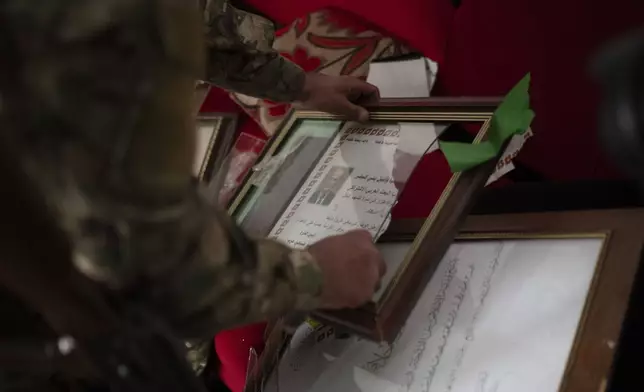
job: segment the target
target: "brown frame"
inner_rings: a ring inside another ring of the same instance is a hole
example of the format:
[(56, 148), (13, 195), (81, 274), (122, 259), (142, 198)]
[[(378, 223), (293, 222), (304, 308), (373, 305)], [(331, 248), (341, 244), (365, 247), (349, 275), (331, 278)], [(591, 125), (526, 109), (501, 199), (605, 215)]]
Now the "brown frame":
[[(622, 326), (626, 316), (637, 273), (644, 254), (644, 208), (636, 209), (550, 212), (538, 212), (511, 214), (475, 215), (467, 217), (454, 240), (459, 241), (511, 239), (554, 239), (603, 238), (604, 242), (590, 287), (578, 329), (558, 392), (605, 391), (609, 384), (613, 362), (618, 351)], [(416, 248), (417, 257), (432, 261), (416, 268), (415, 273), (408, 275), (405, 285), (416, 286), (418, 291), (409, 292), (407, 300), (403, 299), (397, 315), (390, 316), (392, 321), (405, 319), (414, 306), (417, 298), (426, 287), (413, 283), (413, 279), (420, 281), (431, 278), (443, 256), (443, 251), (439, 260), (431, 255), (438, 253), (425, 246)], [(247, 386), (246, 391), (257, 391), (279, 362), (281, 348), (289, 341), (284, 336), (282, 328), (273, 329), (268, 339), (272, 348), (263, 353), (259, 365)], [(381, 239), (385, 242), (413, 242), (425, 224), (425, 219), (404, 219), (393, 221)], [(335, 320), (335, 325), (352, 330), (361, 328), (348, 322)]]
[[(457, 233), (458, 228), (467, 215), (478, 193), (482, 191), (488, 179), (494, 171), (498, 158), (462, 173), (453, 174), (435, 208), (425, 222), (423, 229), (417, 239), (418, 244), (424, 249), (434, 249), (429, 256), (433, 262), (438, 263)], [(332, 311), (322, 311), (314, 313), (314, 317), (324, 322), (347, 327), (351, 333), (358, 334), (375, 341), (392, 341), (402, 326), (415, 301), (414, 297), (415, 287), (397, 285), (397, 281), (405, 281), (403, 275), (411, 273), (428, 262), (424, 259), (416, 258), (408, 262), (393, 280), (398, 289), (387, 288), (382, 301), (373, 302), (359, 309)], [(475, 122), (483, 124), (473, 143), (477, 143), (485, 139), (492, 115), (501, 100), (497, 98), (470, 99), (466, 98), (428, 98), (415, 100), (397, 99), (384, 100), (378, 107), (370, 109), (370, 118), (374, 121), (447, 122)], [(294, 112), (286, 120), (260, 156), (259, 161), (278, 154), (281, 145), (288, 139), (299, 120), (314, 119), (340, 119), (336, 116), (317, 112)], [(229, 214), (235, 218), (250, 196), (254, 186), (251, 173), (244, 181), (229, 206)], [(413, 280), (414, 286), (425, 287), (431, 275), (423, 276), (423, 280)], [(403, 298), (411, 304), (403, 306), (399, 303)], [(405, 312), (394, 311), (406, 308)]]
[[(636, 275), (641, 262), (644, 248), (644, 209), (628, 210), (609, 210), (468, 216), (455, 241), (506, 239), (550, 239), (602, 238), (604, 242), (574, 342), (559, 391), (564, 392), (603, 391), (608, 384), (615, 355)], [(412, 296), (420, 294), (424, 288), (414, 283), (412, 279), (421, 280), (432, 275), (441, 260), (429, 262), (408, 275), (403, 285), (417, 287), (420, 292), (410, 294), (409, 300), (401, 299), (398, 303), (407, 305), (410, 309), (399, 309), (397, 314), (390, 317), (394, 320), (405, 319), (415, 303)], [(382, 237), (383, 241), (412, 241), (425, 222), (421, 219), (393, 221), (386, 235)], [(422, 245), (416, 251), (418, 257), (433, 261), (432, 250)]]

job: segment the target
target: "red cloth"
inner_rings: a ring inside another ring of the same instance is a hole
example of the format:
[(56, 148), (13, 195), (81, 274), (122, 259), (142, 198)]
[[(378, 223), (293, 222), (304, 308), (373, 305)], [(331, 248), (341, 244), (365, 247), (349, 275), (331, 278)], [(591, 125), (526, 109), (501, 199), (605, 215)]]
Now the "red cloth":
[[(322, 9), (298, 18), (276, 31), (276, 38), (272, 47), (286, 58), (300, 66), (306, 72), (318, 71), (329, 75), (349, 75), (366, 78), (371, 62), (407, 53), (410, 51), (398, 42), (370, 28), (363, 21), (348, 13), (337, 10)], [(280, 103), (255, 98), (240, 94), (232, 94), (233, 100), (239, 103), (249, 115), (259, 123), (267, 135), (273, 135), (281, 125), (292, 105)]]
[(437, 92), (447, 95), (493, 96), (505, 94), (526, 72), (532, 72), (531, 100), (536, 116), (533, 124), (534, 136), (527, 144), (517, 160), (536, 170), (551, 180), (566, 180), (613, 177), (617, 175), (605, 160), (596, 136), (596, 108), (597, 92), (588, 75), (589, 60), (602, 43), (620, 33), (644, 24), (644, 2), (640, 0), (615, 0), (610, 2), (577, 0), (465, 0), (458, 11), (450, 32), (445, 61), (439, 71)]
[(360, 24), (368, 23), (386, 34), (399, 39), (403, 42), (421, 51), (434, 60), (440, 63), (443, 58), (444, 51), (450, 24), (454, 14), (454, 10), (449, 0), (406, 0), (394, 3), (383, 0), (315, 0), (302, 1), (282, 0), (247, 0), (247, 3), (277, 22), (287, 24), (299, 17), (320, 9), (338, 9), (361, 19)]
[(238, 133), (245, 133), (262, 139), (266, 139), (266, 136), (258, 124), (254, 121), (243, 111), (241, 107), (232, 100), (227, 92), (213, 86), (204, 101), (200, 110), (201, 113), (214, 112), (238, 113)]
[(261, 353), (264, 347), (264, 336), (266, 325), (265, 323), (260, 323), (220, 332), (214, 339), (215, 350), (220, 360), (220, 376), (223, 382), (230, 388), (232, 392), (242, 392), (244, 388), (250, 349), (254, 348), (258, 354)]

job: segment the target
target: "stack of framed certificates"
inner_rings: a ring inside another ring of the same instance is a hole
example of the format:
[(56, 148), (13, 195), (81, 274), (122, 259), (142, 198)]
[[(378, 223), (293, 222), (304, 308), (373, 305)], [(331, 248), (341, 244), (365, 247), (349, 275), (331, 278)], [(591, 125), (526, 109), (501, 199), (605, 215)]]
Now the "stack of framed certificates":
[[(307, 390), (349, 389), (443, 391), (600, 391), (606, 387), (644, 242), (644, 210), (533, 213), (468, 217), (469, 209), (494, 172), (497, 161), (493, 160), (461, 173), (414, 173), (440, 192), (427, 218), (401, 221), (391, 214), (416, 162), (428, 154), (440, 154), (439, 144), (455, 127), (469, 131), (472, 144), (485, 140), (498, 100), (448, 100), (426, 99), (414, 101), (390, 101), (372, 110), (369, 124), (356, 124), (321, 113), (294, 112), (265, 149), (261, 159), (229, 204), (229, 213), (253, 236), (269, 237), (300, 249), (322, 238), (355, 229), (370, 230), (387, 263), (389, 269), (372, 301), (359, 309), (314, 312), (311, 316), (322, 324), (318, 327), (303, 326), (305, 332), (274, 362), (275, 352), (266, 353), (258, 363), (259, 372), (249, 379), (248, 390)], [(349, 331), (354, 337), (340, 341), (325, 338), (334, 335), (333, 330)]]

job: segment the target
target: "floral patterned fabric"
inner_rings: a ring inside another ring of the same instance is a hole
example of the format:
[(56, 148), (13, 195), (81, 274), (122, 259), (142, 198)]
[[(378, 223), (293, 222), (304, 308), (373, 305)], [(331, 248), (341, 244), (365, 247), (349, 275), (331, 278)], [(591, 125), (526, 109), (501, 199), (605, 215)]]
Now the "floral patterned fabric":
[[(411, 51), (391, 38), (385, 36), (353, 17), (338, 10), (322, 10), (305, 16), (296, 20), (288, 26), (277, 31), (274, 46), (283, 56), (294, 62), (308, 72), (316, 71), (331, 75), (349, 75), (366, 78), (370, 61), (394, 57)], [(290, 105), (261, 100), (239, 94), (232, 94), (233, 99), (243, 107), (245, 111), (259, 123), (268, 136), (272, 135), (279, 126), (290, 109)]]

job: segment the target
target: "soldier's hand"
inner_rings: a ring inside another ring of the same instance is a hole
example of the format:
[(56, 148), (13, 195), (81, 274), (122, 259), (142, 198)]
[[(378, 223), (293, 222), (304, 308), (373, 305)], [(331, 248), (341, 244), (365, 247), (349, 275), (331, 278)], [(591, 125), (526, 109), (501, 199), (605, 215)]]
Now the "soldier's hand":
[(321, 111), (344, 116), (346, 119), (364, 122), (369, 120), (369, 112), (363, 107), (377, 105), (379, 101), (379, 91), (377, 87), (357, 78), (348, 76), (333, 76), (316, 73), (307, 74), (302, 98), (298, 104), (304, 109)]
[(317, 261), (323, 273), (324, 280), (322, 298), (322, 307), (329, 309), (354, 308), (363, 305), (371, 299), (379, 284), (380, 278), (384, 275), (386, 268), (384, 261), (380, 253), (372, 242), (372, 236), (366, 231), (361, 230), (349, 232), (338, 236), (329, 237), (314, 244), (308, 250)]

